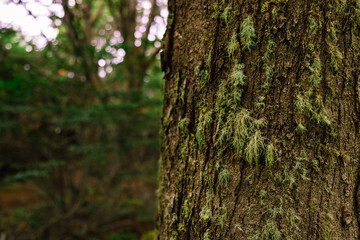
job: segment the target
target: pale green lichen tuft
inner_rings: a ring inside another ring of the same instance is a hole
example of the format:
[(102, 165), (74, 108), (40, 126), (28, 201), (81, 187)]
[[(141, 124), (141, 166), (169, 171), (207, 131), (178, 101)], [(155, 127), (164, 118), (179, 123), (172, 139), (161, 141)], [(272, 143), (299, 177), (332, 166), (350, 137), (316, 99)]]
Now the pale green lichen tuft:
[(218, 211), (216, 219), (216, 224), (220, 226), (222, 230), (224, 227), (227, 216), (227, 209), (225, 205), (224, 205), (218, 209)]
[(316, 88), (318, 87), (321, 81), (321, 71), (322, 67), (321, 65), (321, 61), (319, 57), (316, 57), (313, 63), (309, 68), (311, 72), (309, 79), (309, 83), (310, 85), (315, 87)]
[(203, 239), (206, 240), (211, 240), (211, 236), (210, 231), (211, 230), (207, 229), (204, 235)]
[(227, 46), (227, 51), (229, 58), (232, 58), (237, 50), (239, 49), (239, 44), (237, 38), (237, 34), (238, 33), (234, 32), (231, 37), (229, 42)]
[(245, 158), (248, 163), (252, 166), (253, 163), (255, 163), (257, 167), (259, 160), (260, 156), (262, 153), (264, 149), (264, 139), (259, 130), (258, 130), (250, 137), (249, 142), (245, 150)]
[(200, 212), (200, 218), (204, 221), (212, 220), (213, 216), (212, 215), (212, 211), (210, 207), (206, 206), (204, 206)]
[(300, 122), (297, 126), (296, 130), (295, 130), (298, 134), (303, 135), (306, 131), (307, 130), (305, 126)]
[(274, 220), (267, 220), (267, 224), (262, 228), (260, 233), (254, 235), (251, 239), (252, 240), (263, 240), (265, 239), (278, 240), (282, 239), (282, 234), (280, 230), (278, 228)]
[(180, 120), (178, 125), (181, 133), (184, 134), (186, 132), (186, 128), (189, 122), (189, 120), (186, 116), (185, 118), (183, 118)]
[(225, 167), (220, 171), (218, 178), (219, 178), (219, 185), (223, 187), (227, 187), (230, 180), (230, 174), (229, 170)]
[(224, 22), (227, 28), (229, 25), (230, 20), (231, 22), (232, 15), (232, 11), (233, 11), (231, 7), (226, 7), (222, 13), (221, 16), (221, 18)]
[(256, 38), (256, 34), (253, 22), (253, 19), (251, 15), (250, 15), (242, 22), (241, 26), (241, 30), (240, 35), (242, 42), (244, 42), (245, 46), (249, 52), (250, 50), (251, 52), (251, 47), (255, 45), (254, 39)]
[(271, 167), (273, 165), (274, 161), (274, 146), (272, 144), (268, 144), (266, 148), (265, 159), (265, 165), (269, 167)]
[(211, 125), (211, 124), (213, 120), (212, 118), (213, 110), (211, 110), (200, 116), (199, 122), (196, 128), (196, 131), (195, 136), (198, 143), (201, 149), (205, 141), (205, 128)]
[(249, 111), (248, 111), (244, 109), (239, 113), (237, 113), (235, 118), (233, 119), (234, 123), (233, 125), (234, 129), (234, 134), (233, 145), (237, 153), (241, 156), (242, 153), (245, 145), (249, 137), (251, 132), (254, 128), (253, 119), (250, 115)]
[(246, 82), (247, 77), (244, 72), (245, 66), (244, 64), (237, 64), (239, 63), (235, 64), (232, 72), (230, 77), (232, 82), (235, 87), (239, 86), (243, 86), (247, 83)]

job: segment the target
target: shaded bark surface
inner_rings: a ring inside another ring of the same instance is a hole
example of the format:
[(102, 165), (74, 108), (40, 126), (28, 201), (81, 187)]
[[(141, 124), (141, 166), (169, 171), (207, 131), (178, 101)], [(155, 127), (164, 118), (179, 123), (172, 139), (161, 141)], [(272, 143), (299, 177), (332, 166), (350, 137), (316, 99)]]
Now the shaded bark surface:
[[(162, 57), (162, 64), (165, 75), (164, 105), (162, 121), (162, 142), (161, 181), (159, 190), (160, 208), (158, 220), (159, 239), (360, 239), (359, 209), (360, 111), (359, 49), (360, 45), (360, 10), (355, 1), (282, 1), (200, 1), (170, 0), (168, 27), (165, 37), (165, 47)], [(255, 30), (255, 36), (251, 32), (252, 26)]]

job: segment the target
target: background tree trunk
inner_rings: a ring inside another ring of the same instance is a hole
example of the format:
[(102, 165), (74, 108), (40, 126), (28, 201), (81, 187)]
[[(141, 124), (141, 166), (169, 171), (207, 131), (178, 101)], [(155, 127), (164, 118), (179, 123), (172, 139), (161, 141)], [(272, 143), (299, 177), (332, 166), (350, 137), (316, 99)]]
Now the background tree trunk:
[(199, 1), (169, 0), (169, 17), (162, 63), (165, 74), (165, 93), (162, 123), (162, 146), (161, 181), (159, 190), (160, 206), (158, 221), (159, 239), (360, 239), (359, 209), (360, 107), (359, 55), (360, 51), (360, 4), (350, 0), (318, 1), (232, 1)]

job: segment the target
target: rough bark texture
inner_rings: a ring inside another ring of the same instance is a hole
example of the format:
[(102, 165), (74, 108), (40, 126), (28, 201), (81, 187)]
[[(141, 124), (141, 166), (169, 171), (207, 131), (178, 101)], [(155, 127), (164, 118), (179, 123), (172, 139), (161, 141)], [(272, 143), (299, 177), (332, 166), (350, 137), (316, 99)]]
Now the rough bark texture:
[(292, 1), (282, 0), (256, 1), (210, 0), (204, 1), (170, 0), (168, 26), (162, 58), (162, 65), (165, 72), (165, 93), (162, 123), (162, 142), (161, 181), (159, 191), (160, 208), (158, 222), (160, 239), (360, 239), (359, 203), (360, 131), (360, 82), (359, 78), (360, 32), (360, 2), (345, 0), (321, 1)]

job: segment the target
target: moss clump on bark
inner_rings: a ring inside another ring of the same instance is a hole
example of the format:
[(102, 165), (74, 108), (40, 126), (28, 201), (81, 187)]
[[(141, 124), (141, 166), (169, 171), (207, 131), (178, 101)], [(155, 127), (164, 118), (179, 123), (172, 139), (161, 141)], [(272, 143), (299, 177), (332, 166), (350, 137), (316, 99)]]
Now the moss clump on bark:
[(269, 39), (268, 42), (265, 53), (264, 52), (263, 58), (264, 64), (264, 68), (265, 74), (264, 72), (265, 80), (263, 84), (262, 83), (262, 88), (268, 90), (270, 86), (271, 79), (273, 78), (275, 65), (274, 66), (274, 62), (271, 61), (271, 56), (274, 50), (275, 45), (276, 45), (274, 41), (271, 39)]
[(230, 39), (230, 40), (227, 45), (227, 49), (228, 57), (231, 58), (233, 57), (235, 53), (239, 48), (240, 46), (237, 39), (237, 35), (236, 31), (234, 32), (233, 33)]
[(195, 136), (200, 148), (202, 148), (204, 143), (205, 143), (205, 132), (206, 128), (210, 126), (213, 121), (212, 114), (213, 116), (213, 110), (211, 110), (203, 114), (202, 113), (199, 117), (199, 121), (197, 125), (196, 130)]
[(229, 25), (230, 20), (231, 22), (233, 10), (231, 7), (226, 7), (223, 12), (222, 12), (220, 16), (224, 23), (225, 23), (226, 27), (227, 29)]
[(255, 43), (256, 34), (253, 22), (253, 19), (251, 15), (248, 15), (241, 24), (241, 28), (240, 32), (241, 42), (244, 46), (250, 52), (252, 47), (256, 44)]
[(219, 181), (219, 185), (223, 187), (227, 187), (230, 180), (230, 173), (228, 169), (226, 168), (228, 167), (223, 167), (223, 168), (220, 172), (218, 177)]

